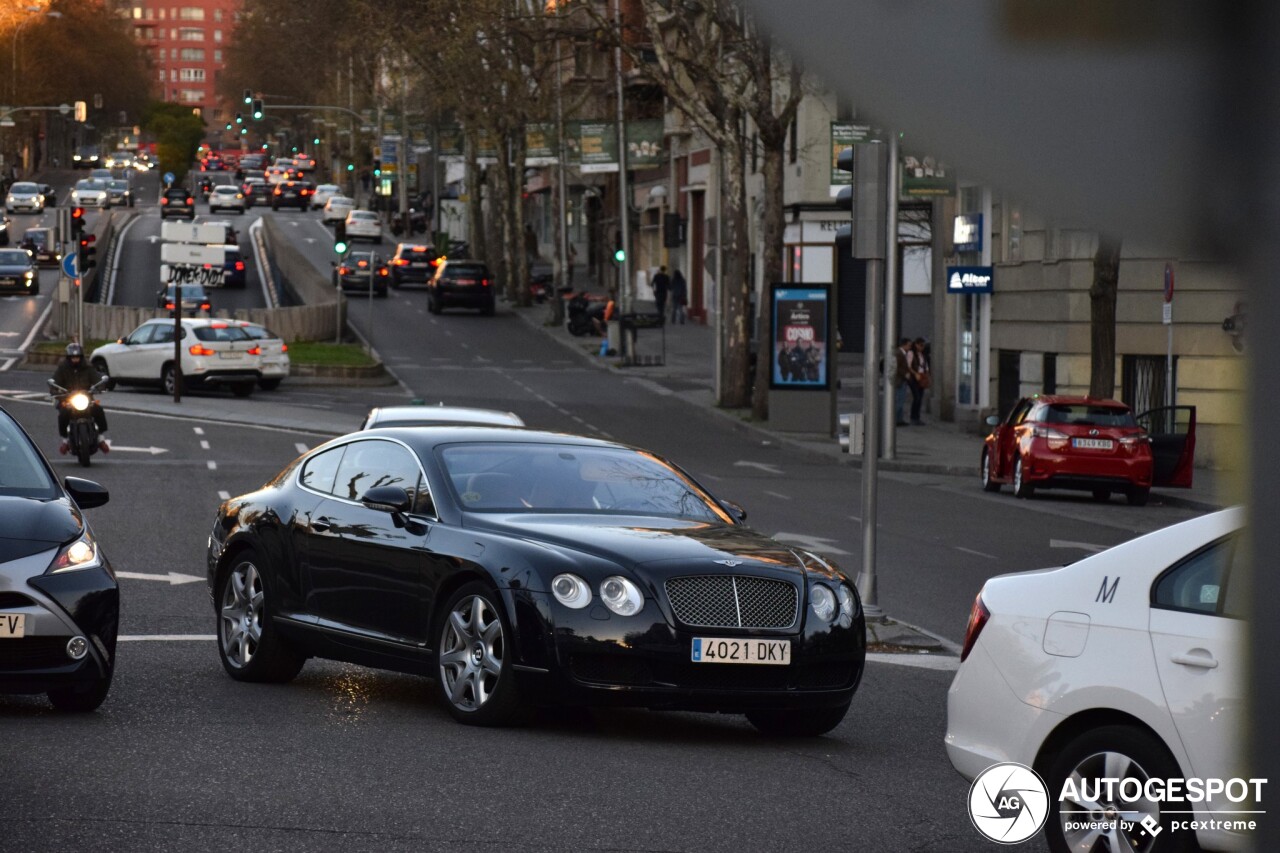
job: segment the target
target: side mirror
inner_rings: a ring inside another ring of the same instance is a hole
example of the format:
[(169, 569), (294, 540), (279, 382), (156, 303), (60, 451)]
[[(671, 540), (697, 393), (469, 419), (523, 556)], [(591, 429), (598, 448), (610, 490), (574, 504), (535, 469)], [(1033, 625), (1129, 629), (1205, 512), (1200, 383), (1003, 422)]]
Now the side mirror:
[(407, 513), (411, 507), (411, 501), (406, 489), (396, 486), (380, 486), (369, 489), (361, 498), (361, 503), (371, 509), (392, 513)]
[(81, 509), (88, 509), (104, 505), (109, 501), (109, 494), (108, 490), (96, 482), (74, 477), (67, 477), (64, 481), (64, 487), (70, 496)]
[(1001, 419), (997, 416), (993, 415), (989, 416), (985, 419), (985, 425), (992, 427), (996, 427), (1000, 425)]
[(719, 500), (720, 505), (738, 522), (744, 522), (747, 517), (747, 512), (742, 506), (734, 502), (726, 500)]

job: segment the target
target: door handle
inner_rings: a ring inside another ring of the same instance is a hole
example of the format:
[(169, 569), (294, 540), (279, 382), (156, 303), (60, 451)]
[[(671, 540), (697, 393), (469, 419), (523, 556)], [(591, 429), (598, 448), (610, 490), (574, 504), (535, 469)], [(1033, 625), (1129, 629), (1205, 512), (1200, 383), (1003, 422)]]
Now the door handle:
[(1218, 667), (1218, 662), (1211, 655), (1175, 654), (1170, 658), (1174, 663), (1194, 667), (1206, 669), (1212, 669)]
[(317, 532), (325, 532), (331, 530), (332, 522), (326, 517), (322, 516), (311, 521), (311, 528)]

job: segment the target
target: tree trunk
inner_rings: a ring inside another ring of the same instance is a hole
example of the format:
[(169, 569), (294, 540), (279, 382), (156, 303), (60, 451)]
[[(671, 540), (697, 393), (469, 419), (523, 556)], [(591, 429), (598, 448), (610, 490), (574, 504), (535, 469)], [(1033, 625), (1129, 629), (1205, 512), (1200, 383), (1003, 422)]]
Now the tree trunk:
[[(721, 147), (723, 184), (721, 188), (722, 212), (719, 223), (721, 244), (720, 261), (720, 284), (723, 288), (724, 316), (720, 318), (725, 347), (720, 406), (728, 408), (743, 408), (751, 405), (749, 330), (747, 312), (750, 283), (747, 276), (749, 248), (748, 223), (742, 165), (743, 152), (741, 140), (735, 133)], [(731, 110), (735, 114), (727, 124), (735, 129), (738, 125), (738, 110)]]
[(1097, 398), (1112, 398), (1115, 393), (1116, 313), (1120, 261), (1121, 239), (1110, 235), (1100, 234), (1098, 248), (1094, 258), (1093, 279), (1089, 292), (1091, 303), (1091, 370), (1089, 396)]
[(511, 177), (508, 188), (508, 217), (513, 241), (512, 245), (516, 260), (514, 274), (515, 291), (512, 301), (521, 307), (529, 307), (532, 303), (530, 291), (530, 261), (526, 256), (524, 236), (524, 165), (526, 157), (526, 140), (523, 126), (510, 131), (510, 165), (508, 173)]
[(784, 243), (784, 187), (785, 127), (776, 139), (760, 130), (760, 143), (763, 147), (763, 176), (764, 180), (763, 211), (760, 244), (763, 248), (763, 288), (757, 299), (756, 335), (757, 345), (757, 362), (752, 406), (754, 419), (766, 421), (769, 415), (768, 400), (773, 342), (768, 338), (770, 329), (768, 296), (770, 283), (782, 281), (784, 276), (783, 257), (780, 250)]
[(474, 134), (469, 132), (465, 139), (465, 149), (467, 157), (466, 172), (467, 202), (466, 210), (467, 222), (467, 237), (470, 243), (470, 257), (480, 259), (486, 257), (483, 229), (483, 218), (481, 214), (481, 178), (476, 156), (477, 149)]

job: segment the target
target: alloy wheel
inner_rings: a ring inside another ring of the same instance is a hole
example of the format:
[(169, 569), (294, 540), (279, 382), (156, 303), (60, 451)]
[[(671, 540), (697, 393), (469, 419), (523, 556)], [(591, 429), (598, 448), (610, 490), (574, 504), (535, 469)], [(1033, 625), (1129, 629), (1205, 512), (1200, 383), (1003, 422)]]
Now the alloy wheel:
[(500, 617), (495, 608), (482, 596), (474, 595), (459, 600), (449, 615), (444, 628), (440, 650), (440, 677), (449, 701), (460, 710), (477, 711), (493, 696), (502, 673), (505, 650), (504, 634)]
[(220, 613), (220, 640), (225, 657), (233, 665), (240, 668), (248, 666), (256, 655), (261, 639), (264, 594), (262, 580), (257, 568), (252, 562), (245, 561), (238, 564), (231, 571), (224, 587)]
[[(1097, 842), (1104, 839), (1108, 850), (1141, 853), (1150, 849), (1155, 837), (1147, 832), (1142, 823), (1146, 818), (1158, 823), (1160, 818), (1160, 808), (1157, 802), (1142, 797), (1134, 801), (1108, 799), (1108, 795), (1118, 791), (1144, 787), (1150, 776), (1137, 761), (1121, 752), (1104, 751), (1092, 754), (1077, 763), (1069, 777), (1078, 796), (1064, 799), (1059, 813), (1062, 835), (1070, 850), (1090, 850), (1101, 849)], [(1110, 791), (1105, 784), (1095, 789), (1102, 779), (1119, 780)], [(1087, 798), (1084, 794), (1097, 794), (1097, 799)], [(1133, 779), (1138, 787), (1127, 781)]]

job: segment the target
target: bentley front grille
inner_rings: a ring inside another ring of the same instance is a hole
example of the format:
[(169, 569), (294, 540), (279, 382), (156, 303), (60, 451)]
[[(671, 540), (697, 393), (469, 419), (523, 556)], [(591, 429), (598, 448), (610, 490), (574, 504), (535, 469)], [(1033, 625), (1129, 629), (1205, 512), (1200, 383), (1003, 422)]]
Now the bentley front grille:
[(677, 619), (686, 626), (712, 628), (752, 628), (781, 629), (793, 626), (797, 620), (799, 599), (798, 588), (790, 582), (755, 576), (710, 575), (672, 578), (665, 583), (667, 595)]

